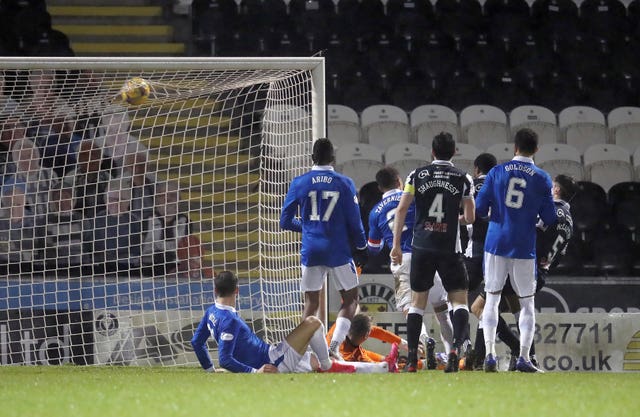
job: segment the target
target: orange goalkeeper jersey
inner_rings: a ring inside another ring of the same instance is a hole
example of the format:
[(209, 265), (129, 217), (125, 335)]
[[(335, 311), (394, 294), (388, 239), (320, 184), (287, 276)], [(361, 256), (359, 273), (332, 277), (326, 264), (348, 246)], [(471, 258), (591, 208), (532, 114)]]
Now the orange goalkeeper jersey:
[[(340, 353), (345, 361), (360, 362), (379, 362), (383, 361), (385, 356), (372, 351), (367, 350), (360, 346), (352, 346), (347, 339), (340, 345)], [(378, 340), (389, 343), (396, 343), (400, 344), (401, 338), (393, 333), (377, 326), (372, 326), (371, 331), (369, 336)], [(327, 343), (330, 343), (335, 327), (335, 322), (329, 330), (326, 337), (327, 339)]]

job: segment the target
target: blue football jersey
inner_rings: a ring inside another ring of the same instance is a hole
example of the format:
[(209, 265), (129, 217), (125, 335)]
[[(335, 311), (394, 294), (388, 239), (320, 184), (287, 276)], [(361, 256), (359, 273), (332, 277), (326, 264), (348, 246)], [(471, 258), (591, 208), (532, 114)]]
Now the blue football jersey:
[[(379, 252), (385, 244), (389, 248), (393, 248), (393, 224), (397, 207), (403, 194), (403, 190), (390, 190), (383, 194), (381, 201), (371, 210), (369, 217), (369, 231), (368, 244), (369, 250), (373, 253)], [(401, 237), (401, 248), (404, 253), (411, 252), (411, 248), (413, 235), (413, 229), (415, 218), (415, 205), (413, 202), (408, 209)]]
[(557, 220), (554, 203), (551, 192), (552, 184), (550, 176), (544, 171), (536, 166), (531, 158), (516, 156), (510, 161), (494, 167), (488, 174), (476, 200), (476, 215), (480, 217), (486, 217), (490, 214), (489, 224), (485, 241), (485, 251), (500, 256), (518, 259), (531, 259), (536, 257), (536, 225), (539, 217), (547, 225), (554, 224)]
[(221, 367), (231, 372), (252, 372), (260, 368), (264, 365), (270, 363), (269, 352), (270, 346), (255, 334), (238, 314), (234, 308), (216, 303), (207, 309), (191, 341), (196, 355), (202, 367), (206, 370), (213, 366), (206, 344), (208, 337), (212, 336), (218, 344), (219, 363)]
[(311, 171), (294, 179), (291, 184), (284, 202), (280, 219), (280, 225), (282, 229), (302, 232), (301, 261), (304, 266), (321, 266), (335, 267), (352, 262), (351, 248), (366, 249), (367, 243), (361, 217), (355, 185), (351, 179), (334, 171), (331, 166), (314, 166)]

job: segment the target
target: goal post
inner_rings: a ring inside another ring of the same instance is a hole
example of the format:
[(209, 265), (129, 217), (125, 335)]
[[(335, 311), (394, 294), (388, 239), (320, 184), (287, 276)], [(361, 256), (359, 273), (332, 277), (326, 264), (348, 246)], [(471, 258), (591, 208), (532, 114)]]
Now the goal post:
[[(278, 341), (299, 323), (304, 301), (299, 288), (299, 234), (279, 230), (279, 213), (291, 179), (309, 169), (312, 141), (325, 135), (324, 58), (7, 58), (0, 58), (0, 129), (0, 364), (56, 364), (197, 365), (189, 341), (206, 307), (214, 302), (212, 273), (233, 270), (240, 279), (239, 312), (267, 342)], [(210, 349), (215, 359), (215, 345), (211, 340)]]

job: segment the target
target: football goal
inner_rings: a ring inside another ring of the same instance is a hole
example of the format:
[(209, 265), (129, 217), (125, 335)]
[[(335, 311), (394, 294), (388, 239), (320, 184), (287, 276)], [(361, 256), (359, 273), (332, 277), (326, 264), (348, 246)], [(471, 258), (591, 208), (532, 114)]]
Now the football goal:
[[(240, 279), (239, 313), (268, 341), (278, 341), (298, 323), (303, 305), (299, 284), (299, 235), (279, 230), (279, 212), (291, 178), (309, 169), (312, 140), (325, 135), (324, 58), (37, 58), (1, 58), (0, 139), (0, 364), (82, 364), (171, 365), (198, 364), (189, 341), (206, 307), (214, 302), (213, 274), (231, 269)], [(215, 359), (213, 340), (210, 349)]]

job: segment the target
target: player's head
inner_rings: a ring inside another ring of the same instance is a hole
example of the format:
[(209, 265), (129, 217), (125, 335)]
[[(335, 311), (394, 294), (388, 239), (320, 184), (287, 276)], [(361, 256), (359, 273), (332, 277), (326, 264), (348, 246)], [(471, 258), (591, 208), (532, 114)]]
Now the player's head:
[(532, 129), (524, 128), (517, 131), (514, 140), (515, 155), (528, 156), (532, 156), (537, 152), (538, 148), (538, 136)]
[(238, 285), (238, 280), (234, 273), (226, 270), (219, 273), (214, 279), (215, 290), (216, 296), (221, 297), (226, 297), (232, 295), (237, 291)]
[(454, 156), (456, 149), (455, 141), (450, 133), (446, 132), (441, 132), (435, 136), (432, 142), (432, 153), (436, 160), (450, 160)]
[(402, 183), (398, 171), (394, 167), (387, 165), (379, 170), (376, 174), (376, 182), (380, 191), (384, 192), (401, 187)]
[(555, 177), (553, 181), (553, 193), (554, 197), (569, 202), (573, 198), (577, 191), (578, 187), (575, 181), (571, 176), (560, 174)]
[(334, 148), (330, 140), (326, 138), (320, 138), (315, 141), (313, 145), (312, 154), (312, 160), (314, 164), (319, 165), (329, 165), (335, 161), (335, 155)]
[(477, 172), (477, 175), (487, 174), (493, 167), (497, 165), (497, 159), (493, 154), (489, 153), (482, 153), (476, 157), (474, 161), (474, 167)]
[(371, 321), (371, 317), (362, 313), (358, 313), (353, 317), (351, 321), (351, 325), (349, 330), (348, 335), (349, 340), (353, 345), (358, 346), (364, 342), (369, 336), (371, 329), (372, 324)]

